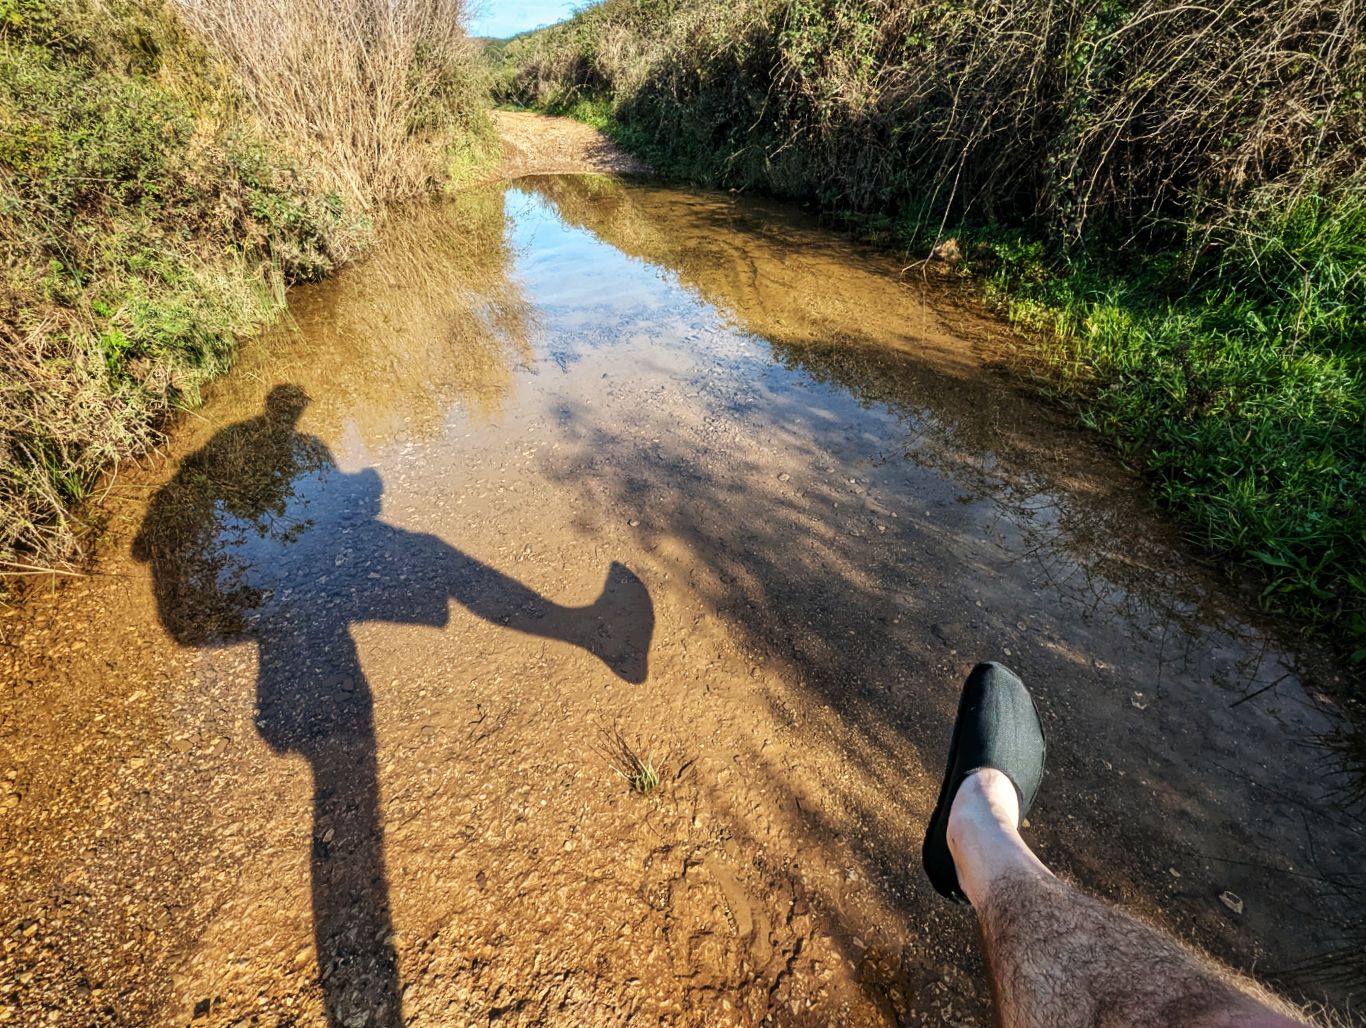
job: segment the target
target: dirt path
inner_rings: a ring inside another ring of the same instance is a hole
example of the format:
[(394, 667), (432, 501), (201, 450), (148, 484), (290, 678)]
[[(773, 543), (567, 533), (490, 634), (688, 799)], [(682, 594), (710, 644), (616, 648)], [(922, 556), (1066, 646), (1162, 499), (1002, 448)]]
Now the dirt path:
[[(372, 262), (290, 296), (298, 329), (255, 340), (160, 462), (111, 483), (109, 540), (97, 576), (47, 589), (0, 618), (0, 1019), (16, 1024), (243, 1025), (336, 1025), (987, 1025), (988, 1007), (970, 913), (932, 896), (917, 867), (959, 681), (980, 656), (1009, 661), (1034, 688), (1050, 732), (1050, 770), (1028, 834), (1059, 871), (1290, 992), (1350, 1004), (1351, 986), (1294, 966), (1339, 946), (1359, 908), (1336, 888), (1366, 851), (1322, 740), (1340, 724), (1306, 665), (1197, 568), (1112, 458), (989, 368), (1012, 342), (996, 325), (781, 206), (581, 176), (495, 183), (396, 227)], [(622, 743), (661, 766), (660, 787), (641, 797), (620, 776)]]
[(643, 173), (648, 170), (639, 160), (622, 150), (595, 129), (569, 118), (548, 116), (530, 112), (494, 111), (495, 122), (504, 144), (504, 156), (496, 174), (499, 179), (512, 179), (532, 175), (572, 174), (587, 173), (626, 175)]

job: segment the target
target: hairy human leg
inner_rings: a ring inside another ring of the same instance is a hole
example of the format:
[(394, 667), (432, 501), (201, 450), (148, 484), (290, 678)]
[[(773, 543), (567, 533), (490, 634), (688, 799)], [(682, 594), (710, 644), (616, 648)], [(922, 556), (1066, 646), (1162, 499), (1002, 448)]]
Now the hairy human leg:
[(1019, 799), (1011, 779), (997, 769), (985, 768), (966, 776), (954, 797), (948, 821), (948, 842), (961, 887), (978, 913), (1000, 1023), (1005, 1028), (1290, 1028), (1306, 1024), (1250, 983), (1233, 978), (1157, 930), (1085, 894), (1056, 878), (1025, 844), (1018, 831)]

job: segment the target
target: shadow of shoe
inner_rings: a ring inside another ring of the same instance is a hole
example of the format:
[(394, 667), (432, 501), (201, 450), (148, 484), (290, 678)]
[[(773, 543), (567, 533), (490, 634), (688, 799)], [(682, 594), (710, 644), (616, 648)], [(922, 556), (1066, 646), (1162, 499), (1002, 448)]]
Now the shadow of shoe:
[(584, 611), (592, 623), (587, 626), (590, 636), (581, 644), (606, 664), (618, 677), (633, 684), (642, 684), (648, 676), (649, 645), (653, 635), (654, 621), (653, 603), (646, 586), (636, 574), (615, 560), (609, 568), (602, 592), (596, 601)]

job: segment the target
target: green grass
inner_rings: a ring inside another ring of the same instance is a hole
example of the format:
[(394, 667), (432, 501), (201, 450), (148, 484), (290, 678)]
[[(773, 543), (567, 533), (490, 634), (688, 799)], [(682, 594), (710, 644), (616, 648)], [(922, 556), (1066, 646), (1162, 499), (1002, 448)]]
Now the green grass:
[(1346, 194), (1333, 204), (1311, 194), (1289, 210), (1273, 208), (1245, 228), (1215, 257), (1188, 269), (1181, 253), (1156, 253), (1140, 264), (1075, 259), (1059, 270), (1043, 260), (1040, 243), (986, 243), (976, 261), (991, 297), (1015, 323), (1033, 331), (1057, 395), (1147, 473), (1160, 500), (1180, 516), (1191, 538), (1225, 563), (1255, 574), (1263, 604), (1346, 641), (1356, 662), (1366, 657), (1366, 455), (1361, 444), (1366, 401), (1366, 198)]
[(639, 746), (633, 746), (619, 729), (604, 730), (602, 732), (602, 751), (614, 773), (628, 784), (632, 792), (644, 796), (653, 792), (661, 785), (664, 763), (652, 753), (642, 757), (639, 752)]
[(655, 766), (653, 754), (637, 762), (636, 766), (629, 774), (622, 773), (633, 791), (640, 795), (647, 795), (660, 785), (660, 769)]
[(1366, 77), (1360, 21), (1329, 24), (1304, 0), (1271, 0), (1248, 18), (1153, 1), (1138, 9), (1095, 0), (1053, 5), (967, 0), (874, 7), (838, 0), (604, 0), (557, 26), (506, 43), (494, 73), (498, 98), (570, 115), (601, 129), (663, 173), (710, 185), (769, 192), (818, 205), (866, 234), (919, 256), (950, 235), (960, 240), (964, 270), (1036, 345), (1024, 368), (1139, 468), (1193, 541), (1234, 577), (1254, 584), (1264, 607), (1336, 642), (1357, 662), (1366, 661), (1366, 182)]

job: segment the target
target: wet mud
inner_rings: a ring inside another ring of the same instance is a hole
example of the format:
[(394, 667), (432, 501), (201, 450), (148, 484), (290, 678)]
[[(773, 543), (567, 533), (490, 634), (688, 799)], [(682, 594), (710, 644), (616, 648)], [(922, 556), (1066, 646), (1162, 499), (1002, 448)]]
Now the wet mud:
[[(294, 324), (253, 341), (160, 458), (109, 483), (110, 528), (97, 575), (39, 591), (0, 618), (1, 1018), (20, 1024), (989, 1024), (989, 1006), (970, 913), (937, 898), (919, 873), (919, 842), (935, 797), (959, 682), (976, 659), (1004, 660), (1032, 686), (1050, 736), (1050, 766), (1026, 836), (1056, 870), (1299, 1000), (1326, 1001), (1351, 1018), (1355, 983), (1322, 955), (1350, 951), (1361, 909), (1349, 886), (1365, 852), (1330, 671), (1276, 640), (1239, 597), (1199, 567), (1114, 459), (995, 369), (1017, 341), (945, 290), (777, 205), (595, 177), (553, 176), (490, 185), (395, 224), (374, 260), (291, 295)], [(659, 769), (659, 787), (640, 796), (623, 774), (621, 744)]]

